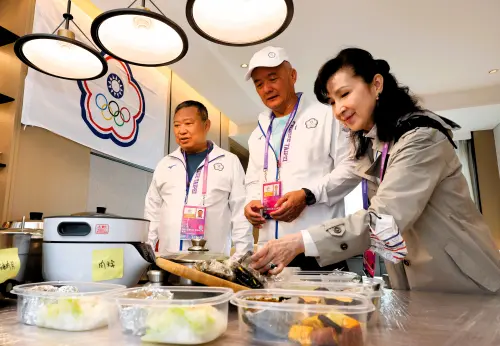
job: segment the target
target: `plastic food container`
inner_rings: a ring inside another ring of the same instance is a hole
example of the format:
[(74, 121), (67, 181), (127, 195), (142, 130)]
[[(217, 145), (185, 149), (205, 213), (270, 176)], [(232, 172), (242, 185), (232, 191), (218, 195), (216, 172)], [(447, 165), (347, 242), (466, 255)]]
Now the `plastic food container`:
[(290, 290), (313, 291), (319, 291), (342, 292), (360, 294), (370, 299), (376, 309), (372, 312), (368, 314), (368, 326), (372, 326), (378, 324), (381, 303), (381, 299), (383, 292), (382, 290), (376, 290), (377, 285), (373, 285), (369, 283), (339, 282), (302, 282), (277, 282), (273, 284), (273, 288)]
[[(52, 329), (68, 331), (87, 331), (107, 326), (107, 303), (101, 298), (106, 294), (115, 291), (125, 289), (125, 285), (86, 282), (58, 281), (52, 282), (34, 283), (15, 286), (12, 292), (18, 296), (17, 309), (19, 321), (25, 324)], [(49, 291), (50, 287), (56, 287), (58, 291)]]
[(283, 280), (288, 281), (295, 282), (299, 281), (320, 282), (359, 282), (362, 278), (356, 273), (351, 272), (335, 271), (296, 271)]
[[(232, 289), (228, 288), (180, 286), (161, 286), (163, 287), (133, 288), (106, 296), (109, 303), (108, 317), (111, 336), (117, 345), (139, 345), (143, 342), (175, 344), (180, 345), (193, 345), (211, 342), (219, 337), (227, 330), (228, 316), (228, 303), (233, 293)], [(170, 299), (148, 299), (136, 294), (146, 289), (152, 292), (160, 292), (170, 294)]]
[(233, 296), (230, 302), (238, 307), (239, 323), (240, 331), (251, 336), (256, 341), (273, 343), (311, 345), (364, 346), (367, 336), (367, 322), (368, 314), (374, 311), (374, 307), (368, 298), (362, 295), (350, 293), (323, 291), (301, 291), (273, 289), (257, 290), (241, 291)]
[(372, 278), (364, 276), (363, 275), (362, 280), (363, 283), (372, 285), (374, 290), (378, 291), (383, 289), (385, 287), (385, 283), (383, 279), (383, 278), (376, 277)]

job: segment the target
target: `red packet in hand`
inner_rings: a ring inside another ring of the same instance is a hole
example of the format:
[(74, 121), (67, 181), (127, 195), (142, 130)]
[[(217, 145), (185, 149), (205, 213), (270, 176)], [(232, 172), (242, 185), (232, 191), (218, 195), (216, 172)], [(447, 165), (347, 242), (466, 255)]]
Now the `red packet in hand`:
[(363, 257), (363, 267), (365, 274), (369, 277), (373, 278), (375, 274), (376, 256), (375, 252), (371, 250), (366, 250)]

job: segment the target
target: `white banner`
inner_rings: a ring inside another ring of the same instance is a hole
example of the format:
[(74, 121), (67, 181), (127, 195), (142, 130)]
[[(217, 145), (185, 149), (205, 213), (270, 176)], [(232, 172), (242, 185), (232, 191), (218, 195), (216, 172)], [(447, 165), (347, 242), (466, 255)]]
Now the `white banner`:
[[(55, 78), (30, 69), (26, 78), (23, 104), (22, 123), (43, 128), (100, 152), (134, 164), (153, 169), (164, 155), (165, 132), (170, 79), (154, 68), (132, 66), (104, 54), (109, 67), (108, 73), (99, 79), (91, 81), (71, 81)], [(67, 2), (63, 0), (36, 0), (33, 33), (50, 33), (60, 24)], [(71, 11), (77, 24), (89, 38), (91, 19), (73, 3)], [(86, 44), (92, 44), (70, 23), (70, 29), (74, 31), (78, 40)]]

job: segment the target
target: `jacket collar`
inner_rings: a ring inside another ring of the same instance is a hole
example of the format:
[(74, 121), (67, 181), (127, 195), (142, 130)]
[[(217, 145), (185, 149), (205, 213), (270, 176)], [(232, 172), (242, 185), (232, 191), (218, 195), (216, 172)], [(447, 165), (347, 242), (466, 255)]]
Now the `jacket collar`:
[(456, 130), (461, 128), (459, 125), (454, 122), (450, 120), (440, 116), (428, 110), (424, 110), (420, 112), (409, 113), (398, 120), (398, 124), (413, 117), (424, 116), (428, 117), (440, 123), (443, 127), (449, 131)]
[[(374, 125), (371, 130), (363, 136), (371, 140), (371, 145), (364, 156), (360, 159), (355, 169), (357, 175), (370, 181), (377, 183), (377, 178), (379, 178), (380, 172), (381, 158), (380, 154), (374, 157), (374, 153), (381, 153), (383, 149), (385, 143), (380, 141), (377, 136), (377, 129)], [(394, 143), (389, 143), (389, 152), (392, 147)]]
[(373, 161), (373, 155), (371, 149), (358, 161), (355, 169), (355, 173), (362, 178), (366, 179), (375, 183), (377, 183), (377, 179), (378, 177), (377, 173), (379, 170), (380, 161), (380, 157)]
[[(268, 128), (271, 118), (272, 110), (269, 109), (259, 114), (258, 122), (261, 124), (264, 131), (267, 131), (267, 126)], [(303, 92), (302, 94), (297, 111), (295, 118), (295, 122), (297, 122), (297, 120), (303, 112), (306, 109), (310, 102), (309, 100)]]
[[(209, 142), (211, 142), (213, 146), (212, 150), (209, 154), (209, 161), (225, 155), (224, 150), (218, 146), (212, 141)], [(175, 151), (169, 154), (168, 156), (176, 158), (180, 160), (185, 164), (184, 156), (180, 147), (178, 147)]]
[[(377, 136), (377, 130), (375, 126), (364, 136), (371, 139), (372, 147), (367, 152), (362, 159), (360, 159), (358, 164), (355, 169), (356, 170), (356, 174), (370, 181), (377, 182), (376, 178), (378, 178), (380, 174), (381, 155), (377, 155), (376, 159), (373, 158), (373, 152), (375, 151), (381, 153), (385, 143), (380, 141)], [(443, 118), (430, 111), (424, 111), (422, 112), (418, 112), (410, 113), (400, 118), (397, 122), (401, 122), (416, 116), (426, 116), (438, 122), (452, 134), (451, 130), (455, 128), (443, 120)], [(389, 143), (389, 153), (393, 146), (394, 142)], [(460, 128), (457, 124), (450, 122), (458, 128)]]

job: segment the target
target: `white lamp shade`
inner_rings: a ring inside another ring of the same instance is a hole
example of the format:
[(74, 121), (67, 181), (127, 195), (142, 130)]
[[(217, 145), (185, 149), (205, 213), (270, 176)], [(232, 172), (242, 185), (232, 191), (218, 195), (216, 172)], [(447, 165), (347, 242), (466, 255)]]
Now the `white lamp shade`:
[(17, 41), (14, 48), (17, 56), (25, 63), (29, 66), (39, 71), (59, 78), (75, 80), (83, 80), (99, 78), (107, 72), (108, 68), (104, 58), (100, 56), (98, 52), (87, 46), (75, 40), (55, 35), (44, 34), (26, 35)]
[(114, 12), (116, 13), (103, 19), (97, 17), (91, 27), (92, 36), (97, 45), (108, 54), (128, 63), (143, 66), (156, 66), (165, 65), (179, 60), (187, 53), (187, 38), (181, 28), (165, 17), (149, 11), (135, 9), (112, 10), (103, 14)]
[(284, 31), (291, 21), (293, 14), (293, 5), (292, 1), (279, 0), (192, 0), (187, 3), (186, 14), (189, 22), (193, 29), (206, 38), (212, 41), (229, 45), (242, 46), (260, 43), (267, 41)]

